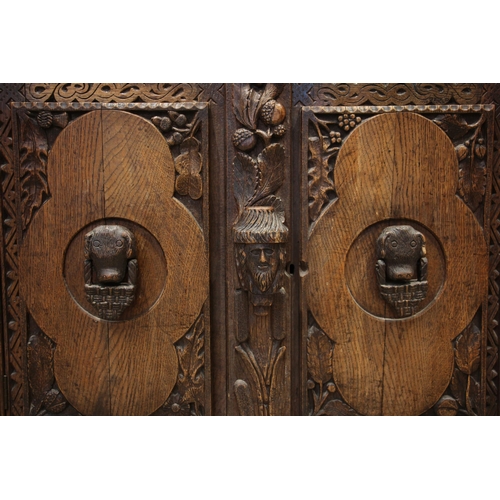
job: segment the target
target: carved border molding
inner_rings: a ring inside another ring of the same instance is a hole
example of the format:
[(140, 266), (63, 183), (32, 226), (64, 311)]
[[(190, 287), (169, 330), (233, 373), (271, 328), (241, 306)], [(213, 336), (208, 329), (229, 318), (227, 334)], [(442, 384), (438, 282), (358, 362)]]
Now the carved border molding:
[(132, 83), (117, 84), (111, 83), (92, 83), (88, 84), (82, 83), (61, 83), (57, 84), (41, 83), (25, 84), (26, 100), (31, 101), (44, 101), (53, 100), (59, 102), (81, 102), (96, 101), (104, 103), (115, 102), (131, 102), (139, 100), (147, 103), (162, 101), (179, 102), (196, 100), (202, 89), (198, 84), (172, 84), (168, 83), (160, 84)]
[(14, 171), (13, 135), (10, 102), (25, 100), (22, 92), (23, 84), (3, 84), (0, 88), (0, 170), (2, 189), (1, 205), (2, 215), (2, 249), (1, 253), (2, 277), (3, 345), (4, 372), (7, 376), (8, 392), (10, 401), (4, 402), (8, 413), (14, 415), (20, 415), (24, 414), (26, 392), (24, 382), (24, 376), (26, 364), (25, 349), (26, 342), (25, 333), (21, 327), (23, 315), (19, 297), (18, 268), (18, 255), (17, 251), (19, 235), (17, 223), (16, 194), (16, 185)]
[(471, 104), (480, 102), (483, 91), (483, 84), (411, 84), (397, 83), (363, 84), (334, 83), (330, 84), (298, 84), (294, 86), (293, 105), (300, 103), (305, 106), (314, 105), (362, 105), (368, 103), (374, 105), (389, 105), (428, 104), (432, 103), (439, 104), (455, 103), (460, 104)]

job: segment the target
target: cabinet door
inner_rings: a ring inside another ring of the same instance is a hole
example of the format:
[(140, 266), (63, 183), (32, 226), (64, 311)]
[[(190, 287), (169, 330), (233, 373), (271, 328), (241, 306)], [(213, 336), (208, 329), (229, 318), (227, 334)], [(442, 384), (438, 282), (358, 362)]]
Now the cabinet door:
[(14, 108), (15, 150), (18, 155), (19, 216), (19, 285), (24, 317), (27, 322), (27, 374), (29, 414), (141, 415), (158, 414), (201, 414), (210, 410), (204, 366), (209, 360), (208, 281), (208, 244), (206, 231), (208, 190), (207, 175), (207, 107), (203, 104), (154, 106), (99, 104), (65, 106), (20, 104)]
[(315, 415), (355, 415), (484, 414), (486, 410), (485, 365), (488, 328), (488, 258), (492, 149), (494, 110), (492, 105), (458, 106), (315, 107), (303, 109), (303, 144), (304, 200), (308, 200), (309, 212), (303, 217), (303, 235), (307, 242), (303, 258), (308, 264), (308, 274), (304, 279), (304, 307), (307, 311), (307, 331), (304, 342), (305, 364), (303, 402), (306, 412)]

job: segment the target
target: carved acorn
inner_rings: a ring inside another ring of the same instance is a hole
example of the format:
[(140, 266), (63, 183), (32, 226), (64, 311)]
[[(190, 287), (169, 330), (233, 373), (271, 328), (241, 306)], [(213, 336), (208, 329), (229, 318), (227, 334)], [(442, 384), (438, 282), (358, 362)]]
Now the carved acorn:
[(260, 114), (262, 119), (266, 125), (278, 125), (284, 121), (286, 115), (286, 111), (283, 105), (279, 103), (276, 100), (272, 99), (265, 103), (261, 110)]
[(256, 143), (256, 138), (253, 132), (244, 128), (241, 128), (236, 130), (233, 136), (232, 140), (235, 147), (243, 151), (246, 151), (253, 148)]

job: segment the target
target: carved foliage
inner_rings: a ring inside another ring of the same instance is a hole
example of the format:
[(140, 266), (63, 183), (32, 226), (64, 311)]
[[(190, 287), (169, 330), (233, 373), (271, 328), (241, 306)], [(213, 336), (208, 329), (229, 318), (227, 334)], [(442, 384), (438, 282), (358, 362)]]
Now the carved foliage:
[(154, 116), (151, 120), (154, 125), (160, 130), (165, 137), (167, 142), (172, 149), (175, 161), (175, 167), (177, 175), (175, 186), (177, 193), (181, 196), (189, 196), (192, 200), (197, 200), (201, 198), (203, 193), (202, 180), (200, 174), (203, 163), (202, 155), (200, 153), (200, 141), (194, 136), (199, 130), (201, 122), (199, 121), (198, 113), (190, 114), (173, 111), (167, 111), (164, 116)]
[(20, 167), (21, 189), (21, 216), (23, 229), (26, 229), (35, 211), (40, 208), (43, 202), (49, 195), (49, 190), (47, 180), (47, 174), (48, 144), (45, 134), (41, 129), (37, 121), (26, 112), (20, 115), (21, 128), (20, 133)]
[(307, 365), (308, 375), (307, 386), (309, 393), (309, 401), (313, 403), (309, 414), (313, 416), (357, 416), (358, 414), (348, 405), (341, 399), (334, 381), (333, 353), (334, 345), (324, 332), (314, 325), (309, 328), (306, 347), (307, 351)]
[(336, 196), (334, 178), (334, 163), (342, 142), (363, 119), (353, 113), (341, 113), (336, 116), (321, 117), (316, 115), (311, 115), (308, 142), (308, 185), (309, 207), (309, 219), (311, 223), (317, 220), (321, 213)]
[(472, 211), (476, 211), (483, 200), (486, 189), (486, 176), (487, 172), (486, 165), (486, 133), (485, 126), (486, 116), (484, 112), (480, 117), (474, 116), (468, 119), (468, 115), (449, 114), (439, 115), (433, 121), (443, 129), (454, 143), (459, 163), (459, 173), (458, 190), (459, 194)]
[(30, 390), (30, 403), (29, 414), (39, 416), (61, 414), (70, 414), (75, 415), (78, 413), (69, 404), (59, 389), (54, 377), (53, 366), (53, 359), (55, 348), (55, 344), (42, 332), (37, 327), (29, 339), (27, 348), (28, 366), (28, 378)]
[(454, 349), (455, 357), (455, 365), (450, 386), (451, 395), (446, 395), (441, 398), (435, 406), (435, 410), (438, 415), (477, 415), (480, 410), (480, 366), (481, 334), (480, 329), (472, 323), (456, 338)]
[(186, 415), (199, 416), (204, 415), (204, 401), (205, 379), (204, 363), (205, 355), (205, 345), (204, 316), (202, 313), (187, 333), (175, 344), (179, 363), (179, 370), (177, 383), (167, 401), (153, 415), (185, 416)]

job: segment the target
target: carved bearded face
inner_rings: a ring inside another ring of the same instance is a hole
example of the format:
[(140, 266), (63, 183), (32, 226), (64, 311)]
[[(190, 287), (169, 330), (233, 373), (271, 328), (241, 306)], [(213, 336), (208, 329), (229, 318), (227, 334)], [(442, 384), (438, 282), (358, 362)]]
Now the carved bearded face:
[(257, 287), (262, 292), (267, 291), (273, 283), (279, 267), (280, 255), (279, 245), (275, 244), (245, 244), (246, 263), (246, 267), (251, 278)]

